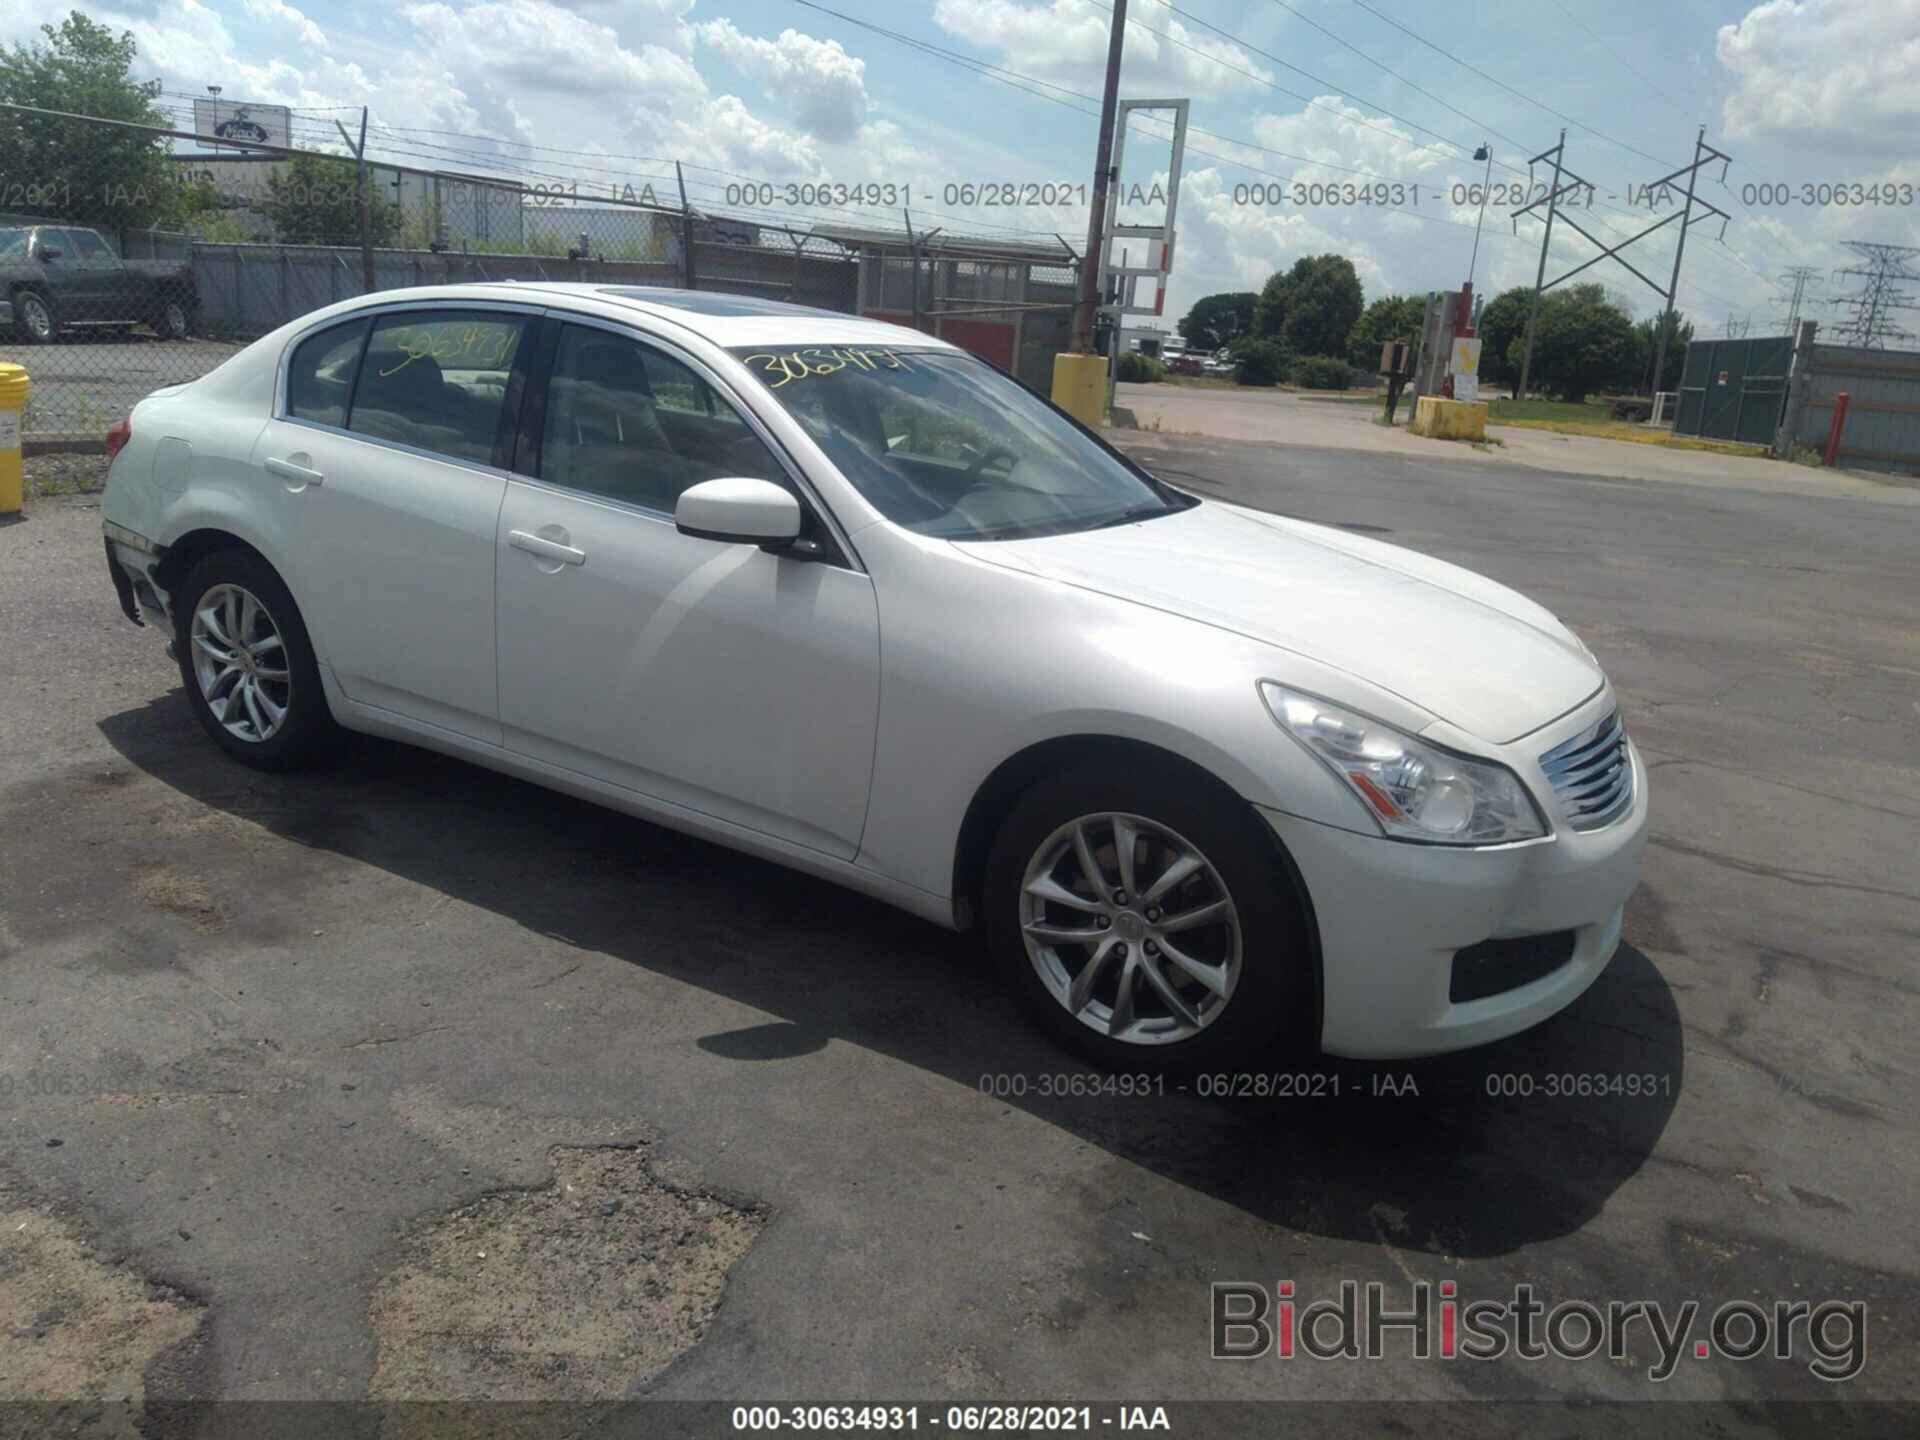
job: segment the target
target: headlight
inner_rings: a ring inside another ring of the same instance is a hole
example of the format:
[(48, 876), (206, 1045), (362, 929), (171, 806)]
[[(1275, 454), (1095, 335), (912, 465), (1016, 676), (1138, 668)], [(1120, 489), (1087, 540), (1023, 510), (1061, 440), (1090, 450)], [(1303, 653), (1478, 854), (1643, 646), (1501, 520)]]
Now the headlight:
[(1269, 682), (1261, 682), (1261, 693), (1278, 722), (1346, 783), (1389, 838), (1440, 844), (1483, 845), (1538, 838), (1548, 833), (1538, 810), (1518, 778), (1503, 765), (1454, 754), (1362, 715)]

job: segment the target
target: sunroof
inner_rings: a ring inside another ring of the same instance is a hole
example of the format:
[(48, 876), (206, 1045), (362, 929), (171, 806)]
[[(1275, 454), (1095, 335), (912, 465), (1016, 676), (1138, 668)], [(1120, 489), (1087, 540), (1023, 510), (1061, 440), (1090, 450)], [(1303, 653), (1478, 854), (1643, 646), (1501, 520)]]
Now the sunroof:
[(765, 314), (791, 314), (814, 315), (826, 313), (814, 308), (723, 293), (662, 287), (624, 286), (620, 287), (603, 287), (601, 293), (613, 296), (633, 299), (704, 315), (717, 316), (751, 316)]

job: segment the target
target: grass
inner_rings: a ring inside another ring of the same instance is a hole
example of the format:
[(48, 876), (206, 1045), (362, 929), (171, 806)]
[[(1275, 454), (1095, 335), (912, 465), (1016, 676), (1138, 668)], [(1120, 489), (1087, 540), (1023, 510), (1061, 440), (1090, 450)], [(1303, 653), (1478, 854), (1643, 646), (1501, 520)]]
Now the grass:
[(1489, 419), (1491, 423), (1558, 422), (1609, 423), (1611, 418), (1607, 406), (1593, 401), (1569, 402), (1534, 399), (1516, 400), (1508, 399), (1493, 399), (1489, 405)]
[(1765, 457), (1768, 447), (1733, 442), (1672, 435), (1670, 429), (1611, 419), (1607, 405), (1595, 401), (1576, 403), (1531, 399), (1525, 400), (1497, 399), (1490, 402), (1488, 424), (1544, 430), (1559, 433), (1743, 457)]
[(1230, 377), (1183, 375), (1170, 373), (1158, 383), (1191, 388), (1218, 389), (1237, 389), (1237, 382)]
[(23, 493), (27, 500), (59, 496), (95, 493), (104, 487), (109, 462), (103, 454), (45, 454), (25, 457), (23, 461)]

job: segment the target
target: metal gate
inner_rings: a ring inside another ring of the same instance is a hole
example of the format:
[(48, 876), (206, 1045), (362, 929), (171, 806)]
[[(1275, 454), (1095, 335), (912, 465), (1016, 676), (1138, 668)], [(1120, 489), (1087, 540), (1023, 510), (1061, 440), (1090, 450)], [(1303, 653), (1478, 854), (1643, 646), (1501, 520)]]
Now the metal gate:
[(1782, 418), (1793, 351), (1792, 336), (1732, 340), (1700, 340), (1689, 343), (1683, 368), (1674, 433), (1771, 446)]

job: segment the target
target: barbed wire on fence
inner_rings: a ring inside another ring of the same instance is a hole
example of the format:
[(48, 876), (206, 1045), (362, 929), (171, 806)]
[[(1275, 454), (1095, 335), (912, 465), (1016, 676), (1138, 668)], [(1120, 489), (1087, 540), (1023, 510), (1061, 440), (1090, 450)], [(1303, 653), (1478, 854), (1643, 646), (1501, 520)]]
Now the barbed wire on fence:
[[(825, 207), (831, 217), (804, 224), (697, 204), (671, 176), (669, 196), (646, 184), (581, 189), (577, 182), (412, 165), (368, 153), (365, 169), (338, 151), (246, 143), (193, 152), (168, 149), (159, 178), (133, 185), (0, 175), (0, 262), (0, 357), (26, 362), (35, 382), (25, 426), (28, 436), (98, 436), (148, 391), (204, 375), (235, 349), (309, 312), (368, 292), (427, 285), (513, 281), (711, 289), (891, 320), (954, 340), (1044, 391), (1055, 353), (1067, 345), (1076, 258), (1062, 241), (1042, 245), (1021, 234), (961, 235), (877, 226), (860, 207)], [(137, 146), (201, 139), (189, 131), (6, 105), (52, 124), (107, 127)]]

